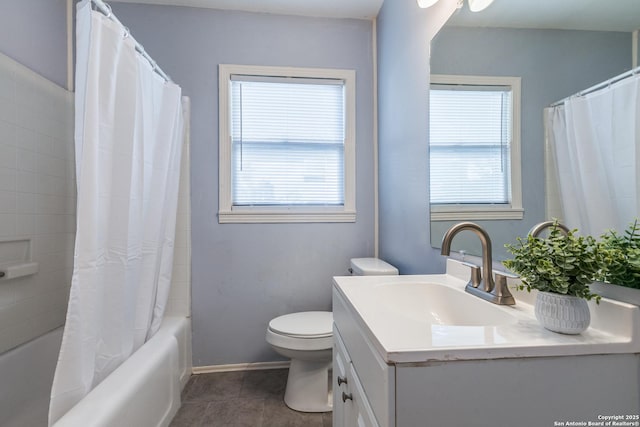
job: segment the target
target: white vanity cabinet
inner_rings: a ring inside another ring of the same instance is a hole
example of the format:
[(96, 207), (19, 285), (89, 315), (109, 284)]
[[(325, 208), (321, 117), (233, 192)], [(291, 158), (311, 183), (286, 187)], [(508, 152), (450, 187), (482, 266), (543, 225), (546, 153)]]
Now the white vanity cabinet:
[(333, 408), (334, 414), (333, 427), (352, 427), (356, 426), (377, 427), (391, 427), (395, 425), (393, 400), (394, 396), (394, 365), (388, 365), (382, 360), (351, 315), (343, 298), (338, 294), (334, 292), (334, 334), (333, 393), (334, 397)]
[[(606, 310), (622, 310), (621, 316), (610, 323), (618, 328), (627, 321), (632, 325), (640, 323), (639, 308), (602, 301), (592, 321), (597, 326), (580, 336), (565, 336), (544, 331), (533, 318), (533, 307), (523, 303), (518, 310), (516, 323), (498, 327), (490, 326), (456, 327), (419, 323), (410, 331), (410, 326), (415, 317), (409, 311), (412, 298), (395, 303), (388, 299), (373, 299), (376, 283), (362, 282), (381, 279), (363, 278), (336, 278), (333, 293), (334, 337), (333, 384), (333, 427), (457, 427), (465, 425), (493, 427), (497, 426), (540, 427), (568, 421), (597, 422), (605, 415), (622, 415), (635, 422), (640, 414), (640, 354), (636, 343), (636, 332), (631, 333), (631, 346), (627, 339), (602, 330), (610, 322), (602, 320)], [(407, 281), (415, 282), (416, 278), (396, 276), (392, 283)], [(432, 345), (410, 346), (426, 336)], [(362, 283), (361, 294), (352, 291)], [(478, 342), (478, 334), (486, 341)]]
[(334, 393), (333, 426), (379, 427), (370, 405), (367, 399), (357, 374), (347, 351), (338, 332), (334, 328), (334, 345), (333, 352), (334, 356), (333, 371), (333, 387)]

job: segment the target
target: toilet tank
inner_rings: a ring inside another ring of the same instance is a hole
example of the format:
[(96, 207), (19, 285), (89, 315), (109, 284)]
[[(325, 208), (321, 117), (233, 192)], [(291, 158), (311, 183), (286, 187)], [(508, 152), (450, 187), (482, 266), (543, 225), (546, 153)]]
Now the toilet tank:
[(351, 274), (356, 276), (391, 275), (398, 275), (399, 273), (397, 268), (377, 258), (353, 258), (350, 263), (351, 266), (349, 270)]

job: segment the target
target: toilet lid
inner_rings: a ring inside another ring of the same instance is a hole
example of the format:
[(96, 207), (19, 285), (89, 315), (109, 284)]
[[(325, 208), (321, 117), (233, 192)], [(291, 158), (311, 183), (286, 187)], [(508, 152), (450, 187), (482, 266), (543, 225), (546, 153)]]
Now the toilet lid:
[(269, 322), (269, 329), (278, 334), (301, 338), (315, 338), (328, 337), (332, 335), (333, 317), (331, 312), (313, 311), (315, 312), (306, 312), (294, 313), (281, 316), (274, 319)]

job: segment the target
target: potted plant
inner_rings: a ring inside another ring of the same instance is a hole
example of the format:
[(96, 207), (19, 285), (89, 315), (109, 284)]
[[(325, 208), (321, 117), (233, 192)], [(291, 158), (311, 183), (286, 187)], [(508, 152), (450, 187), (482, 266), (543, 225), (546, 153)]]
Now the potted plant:
[(637, 219), (628, 226), (622, 235), (611, 229), (600, 237), (599, 248), (602, 260), (602, 267), (597, 277), (598, 280), (605, 283), (594, 283), (591, 288), (604, 296), (614, 299), (640, 305), (640, 225)]
[(589, 326), (590, 320), (589, 308), (586, 301), (595, 298), (597, 303), (601, 297), (591, 292), (590, 286), (600, 269), (600, 256), (595, 238), (588, 236), (576, 236), (576, 230), (565, 232), (559, 227), (557, 219), (550, 228), (549, 236), (545, 239), (529, 235), (524, 239), (519, 237), (516, 245), (504, 245), (515, 258), (502, 262), (507, 268), (521, 276), (521, 284), (518, 289), (539, 290), (535, 306), (536, 319), (547, 329), (564, 334), (579, 334)]
[(603, 281), (626, 287), (640, 289), (640, 227), (637, 219), (625, 230), (624, 235), (618, 234), (615, 230), (611, 230), (601, 236), (600, 248), (603, 258), (603, 267), (598, 278)]

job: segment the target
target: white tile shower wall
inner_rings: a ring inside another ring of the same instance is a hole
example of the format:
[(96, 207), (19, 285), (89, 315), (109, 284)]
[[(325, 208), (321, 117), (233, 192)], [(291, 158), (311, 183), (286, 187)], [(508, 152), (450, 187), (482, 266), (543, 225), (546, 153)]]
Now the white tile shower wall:
[(181, 159), (181, 170), (178, 205), (172, 281), (167, 307), (167, 315), (191, 316), (191, 235), (190, 204), (190, 119), (190, 105), (188, 97), (183, 97), (183, 105), (185, 121), (184, 141)]
[(64, 323), (73, 264), (76, 204), (73, 135), (73, 94), (0, 53), (0, 245), (7, 241), (30, 240), (31, 259), (39, 263), (39, 272), (34, 275), (0, 282), (0, 354), (60, 326)]

